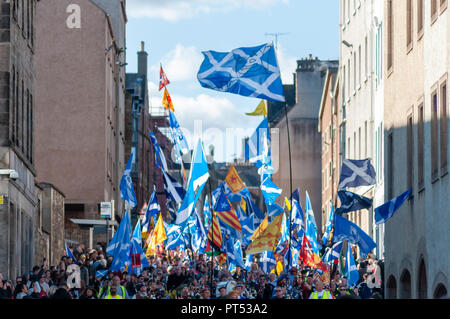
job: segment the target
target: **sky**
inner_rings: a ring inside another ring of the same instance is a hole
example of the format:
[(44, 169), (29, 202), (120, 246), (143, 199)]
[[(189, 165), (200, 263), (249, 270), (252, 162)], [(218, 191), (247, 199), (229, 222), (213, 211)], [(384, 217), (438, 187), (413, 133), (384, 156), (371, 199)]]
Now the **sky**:
[(267, 33), (287, 33), (278, 37), (277, 55), (283, 84), (292, 84), (297, 61), (310, 55), (323, 60), (339, 59), (339, 1), (329, 0), (312, 1), (308, 0), (127, 0), (127, 73), (137, 73), (137, 53), (140, 49), (141, 40), (145, 42), (145, 49), (149, 53), (148, 72), (150, 103), (153, 107), (161, 106), (163, 91), (159, 91), (159, 72), (161, 63), (170, 83), (167, 88), (172, 98), (176, 117), (192, 149), (198, 136), (201, 136), (207, 153), (211, 143), (215, 145), (215, 158), (216, 162), (231, 161), (234, 157), (242, 157), (242, 138), (251, 135), (262, 120), (259, 116), (251, 117), (244, 114), (255, 109), (261, 100), (228, 93), (219, 92), (201, 87), (196, 77), (203, 59), (202, 51), (210, 50), (227, 52), (239, 47), (249, 47), (275, 41), (275, 37)]

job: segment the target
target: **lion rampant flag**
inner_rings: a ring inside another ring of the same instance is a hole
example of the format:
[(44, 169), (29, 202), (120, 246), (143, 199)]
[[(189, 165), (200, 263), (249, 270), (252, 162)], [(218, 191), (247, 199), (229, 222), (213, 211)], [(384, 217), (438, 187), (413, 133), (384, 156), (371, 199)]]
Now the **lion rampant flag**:
[(151, 238), (150, 236), (148, 242), (148, 247), (146, 253), (146, 257), (154, 256), (157, 252), (157, 246), (165, 241), (167, 238), (165, 230), (163, 223), (162, 214), (160, 213), (158, 220), (151, 234)]
[(176, 112), (174, 111), (174, 107), (172, 101), (172, 100), (166, 87), (164, 90), (163, 100), (162, 103), (167, 110), (169, 110), (169, 108), (172, 112)]
[(265, 251), (273, 251), (281, 235), (281, 229), (283, 214), (281, 214), (274, 218), (274, 219), (261, 234), (254, 239), (247, 248), (246, 254), (254, 254), (259, 253)]
[(225, 178), (226, 183), (233, 193), (238, 193), (244, 189), (245, 185), (240, 177), (237, 172), (234, 166), (232, 164)]
[(303, 261), (303, 266), (307, 266), (313, 268), (319, 269), (326, 272), (327, 271), (327, 267), (326, 266), (318, 255), (314, 253), (314, 252), (309, 241), (306, 236), (305, 234), (303, 237), (303, 241), (301, 250), (299, 258)]
[(254, 232), (250, 239), (253, 240), (257, 238), (260, 234), (264, 232), (268, 225), (268, 216), (267, 214), (263, 221)]

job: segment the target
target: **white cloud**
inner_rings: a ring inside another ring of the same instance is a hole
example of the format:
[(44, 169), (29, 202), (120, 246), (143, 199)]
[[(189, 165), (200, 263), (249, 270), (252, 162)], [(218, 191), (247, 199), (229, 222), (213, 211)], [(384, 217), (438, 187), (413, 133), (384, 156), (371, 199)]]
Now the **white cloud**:
[(270, 7), (280, 3), (287, 4), (290, 0), (127, 0), (127, 12), (130, 17), (141, 18), (157, 18), (173, 22), (182, 19), (191, 18), (197, 15), (214, 12), (228, 12), (239, 8), (246, 7), (254, 9), (262, 9)]
[(279, 65), (283, 84), (293, 84), (293, 73), (295, 73), (297, 66), (297, 62), (298, 58), (289, 56), (286, 52), (282, 45), (278, 44), (277, 55), (277, 57)]

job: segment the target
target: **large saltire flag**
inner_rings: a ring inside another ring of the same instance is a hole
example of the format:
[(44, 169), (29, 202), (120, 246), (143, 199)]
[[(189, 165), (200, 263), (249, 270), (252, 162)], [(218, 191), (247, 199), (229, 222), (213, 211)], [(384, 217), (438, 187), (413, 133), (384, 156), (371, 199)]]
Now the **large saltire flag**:
[(215, 247), (219, 251), (222, 246), (222, 241), (223, 243), (222, 235), (219, 223), (219, 221), (216, 215), (213, 210), (212, 215), (212, 221), (208, 234), (208, 243), (211, 242)]
[(360, 160), (354, 160), (344, 159), (342, 164), (340, 180), (339, 181), (338, 190), (342, 190), (347, 187), (351, 187), (368, 186), (376, 184), (376, 175), (370, 159)]
[(110, 269), (112, 271), (122, 271), (126, 269), (129, 263), (130, 259), (130, 255), (131, 235), (131, 224), (129, 214), (126, 210), (118, 229), (115, 233), (108, 246), (105, 252), (113, 257), (113, 261)]
[(159, 91), (161, 91), (161, 89), (167, 86), (170, 82), (167, 77), (164, 71), (163, 70), (161, 63), (160, 66), (160, 80)]
[(141, 246), (142, 239), (141, 236), (141, 227), (139, 219), (133, 233), (131, 241), (131, 251), (130, 255), (131, 259), (131, 265), (132, 271), (130, 272), (140, 275), (144, 267), (149, 267), (149, 263), (145, 255)]
[(351, 212), (364, 209), (369, 209), (372, 205), (372, 199), (371, 199), (349, 191), (338, 191), (338, 195), (340, 200), (341, 206), (336, 210), (335, 214), (342, 214)]
[(274, 204), (276, 199), (281, 195), (282, 191), (282, 189), (277, 186), (271, 179), (271, 175), (265, 175), (260, 187), (261, 190), (264, 198), (267, 205), (272, 205)]
[(166, 109), (171, 111), (174, 112), (174, 108), (172, 100), (166, 87), (164, 90), (163, 100), (162, 103), (163, 105)]
[(244, 189), (246, 187), (244, 183), (237, 172), (233, 164), (231, 166), (225, 178), (226, 183), (233, 193), (238, 193)]
[(163, 172), (167, 172), (168, 168), (164, 153), (160, 147), (158, 143), (155, 135), (153, 132), (149, 132), (149, 135), (151, 139), (153, 146), (155, 154), (155, 159), (157, 168), (160, 168)]
[(333, 240), (335, 242), (344, 241), (346, 240), (354, 244), (357, 244), (360, 248), (361, 252), (367, 254), (376, 248), (376, 244), (371, 237), (355, 224), (343, 217), (339, 215), (335, 215), (335, 222)]
[(183, 224), (188, 218), (192, 213), (195, 206), (209, 177), (209, 173), (208, 166), (204, 152), (202, 144), (201, 139), (199, 139), (194, 151), (191, 163), (191, 168), (189, 177), (187, 190), (184, 198), (178, 210), (177, 217), (175, 223), (179, 225)]
[(283, 215), (281, 214), (273, 219), (273, 220), (262, 233), (251, 242), (247, 248), (246, 254), (253, 254), (261, 252), (268, 250), (269, 251), (273, 251), (275, 248), (281, 235), (281, 226)]
[(197, 75), (198, 80), (203, 87), (219, 91), (232, 93), (244, 96), (254, 97), (274, 101), (285, 102), (284, 92), (279, 69), (273, 44), (264, 44), (256, 47), (243, 47), (235, 49), (230, 52), (222, 52), (210, 51), (202, 52), (204, 56), (204, 60)]
[(158, 215), (160, 212), (160, 207), (156, 194), (156, 189), (154, 189), (152, 193), (151, 197), (147, 206), (147, 210), (142, 224), (142, 237), (146, 239), (148, 236), (150, 232), (151, 226), (156, 223), (156, 219)]
[(412, 189), (410, 189), (397, 197), (380, 206), (376, 208), (375, 209), (375, 224), (380, 224), (384, 223), (394, 215), (395, 213), (409, 197), (411, 195)]
[(149, 241), (148, 246), (146, 253), (146, 257), (149, 257), (155, 255), (157, 248), (158, 245), (164, 243), (164, 242), (167, 238), (165, 229), (163, 223), (162, 214), (160, 214), (158, 220), (152, 233)]
[(246, 113), (246, 115), (251, 116), (262, 116), (266, 117), (267, 115), (267, 110), (265, 100), (261, 100), (261, 101), (253, 112), (249, 113)]
[(317, 240), (318, 234), (318, 230), (316, 224), (314, 215), (313, 211), (308, 192), (306, 190), (305, 205), (305, 211), (306, 215), (305, 220), (305, 234), (315, 254), (319, 255), (319, 253), (321, 249), (320, 245)]
[(273, 268), (274, 269), (276, 267), (277, 263), (274, 253), (271, 251), (264, 251), (261, 255), (259, 262), (261, 269), (265, 274), (269, 274)]
[(130, 157), (123, 174), (120, 184), (121, 198), (127, 201), (132, 209), (134, 207), (137, 205), (137, 201), (131, 177), (132, 163), (133, 165), (135, 153), (132, 149)]

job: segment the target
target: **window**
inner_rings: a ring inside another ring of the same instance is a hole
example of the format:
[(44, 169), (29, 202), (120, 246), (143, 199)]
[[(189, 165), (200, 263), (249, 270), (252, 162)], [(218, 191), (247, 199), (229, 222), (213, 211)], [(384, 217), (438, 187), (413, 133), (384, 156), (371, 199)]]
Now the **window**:
[(353, 91), (355, 92), (357, 88), (357, 55), (356, 51), (354, 54), (353, 75)]
[(431, 101), (431, 155), (432, 183), (438, 178), (438, 119), (438, 93), (436, 89), (432, 92)]
[(433, 24), (436, 20), (438, 16), (438, 12), (437, 1), (439, 0), (431, 0), (431, 24)]
[(14, 114), (15, 120), (14, 119), (15, 125), (15, 143), (18, 147), (19, 143), (19, 74), (16, 70), (16, 87), (15, 92), (16, 96), (15, 101), (16, 108), (15, 106)]
[(353, 145), (354, 147), (353, 158), (356, 158), (356, 144), (357, 146), (356, 141), (357, 141), (356, 138), (356, 130), (354, 133), (354, 141)]
[(24, 141), (25, 147), (26, 155), (29, 160), (30, 157), (30, 150), (31, 132), (29, 131), (30, 129), (30, 93), (28, 89), (27, 90), (27, 95), (26, 114), (26, 128), (25, 143)]
[(413, 118), (412, 114), (408, 116), (407, 121), (407, 153), (407, 181), (408, 189), (411, 189), (413, 186)]
[(447, 0), (440, 0), (440, 13), (442, 14), (445, 10), (447, 7)]
[(419, 105), (418, 112), (418, 187), (420, 191), (423, 188), (424, 184), (424, 114), (423, 103)]
[(448, 155), (447, 156), (448, 150), (448, 140), (447, 133), (448, 135), (447, 123), (448, 119), (447, 118), (447, 82), (446, 78), (442, 84), (441, 82), (440, 89), (440, 159), (441, 173), (442, 175), (447, 173)]
[(407, 52), (408, 52), (412, 49), (413, 45), (413, 15), (412, 0), (407, 0)]
[(361, 85), (361, 80), (362, 66), (361, 59), (362, 61), (361, 54), (362, 53), (361, 44), (359, 47), (359, 55), (358, 53), (359, 61), (359, 65), (358, 72), (359, 70), (358, 77), (359, 75), (358, 83), (360, 87)]
[(348, 99), (350, 98), (351, 94), (351, 70), (350, 59), (348, 59)]
[(15, 141), (15, 129), (16, 125), (15, 118), (16, 106), (17, 108), (16, 101), (16, 74), (15, 67), (13, 64), (12, 69), (12, 85), (11, 83), (12, 92), (11, 97), (12, 95), (12, 131), (11, 137), (13, 144)]
[(25, 113), (24, 115), (25, 109), (25, 88), (23, 80), (22, 82), (22, 96), (21, 111), (21, 115), (20, 119), (21, 123), (20, 134), (20, 142), (22, 153), (25, 153), (24, 144), (24, 137), (25, 131), (24, 133), (25, 127)]
[(361, 127), (359, 127), (358, 134), (358, 145), (359, 159), (361, 159), (361, 148), (362, 150), (361, 145)]
[(342, 104), (345, 104), (346, 87), (346, 67), (344, 64), (343, 69), (343, 91), (342, 89), (343, 95), (343, 99), (344, 103)]
[(29, 125), (30, 129), (29, 132), (30, 140), (29, 149), (30, 147), (30, 152), (29, 159), (32, 164), (34, 159), (33, 153), (34, 151), (33, 143), (34, 145), (34, 135), (33, 128), (34, 130), (33, 121), (33, 100), (33, 96), (34, 95), (30, 94), (30, 121)]
[(417, 23), (419, 38), (423, 34), (424, 20), (424, 1), (422, 0), (418, 0), (417, 3), (417, 19), (418, 19)]
[(368, 158), (368, 144), (367, 146), (368, 142), (368, 125), (367, 121), (365, 121), (364, 132), (364, 139), (365, 137), (364, 146), (364, 157), (367, 158)]
[(387, 11), (387, 20), (388, 26), (387, 45), (388, 45), (387, 52), (387, 68), (389, 72), (393, 66), (393, 0), (388, 0), (387, 5), (388, 6)]

